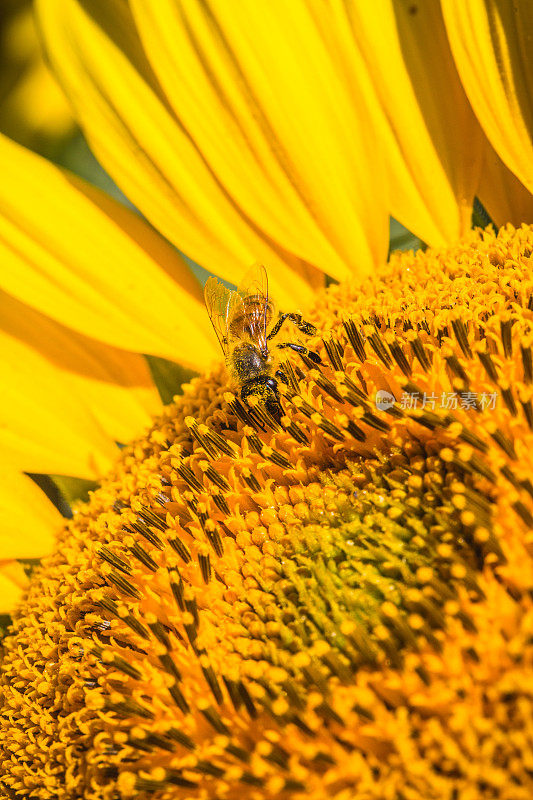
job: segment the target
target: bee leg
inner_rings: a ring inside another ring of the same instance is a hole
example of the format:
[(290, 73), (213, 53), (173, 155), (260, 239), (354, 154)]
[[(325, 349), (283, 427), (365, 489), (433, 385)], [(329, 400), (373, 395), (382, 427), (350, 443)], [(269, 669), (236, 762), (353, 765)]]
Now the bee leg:
[(268, 335), (266, 340), (269, 340), (276, 336), (284, 322), (287, 319), (293, 323), (299, 330), (307, 335), (314, 335), (316, 332), (316, 327), (310, 323), (306, 322), (299, 313), (288, 312), (280, 315), (280, 316), (276, 323)]
[(317, 331), (316, 327), (312, 324), (303, 319), (302, 315), (298, 313), (290, 313), (287, 317), (301, 332), (309, 336), (315, 335)]
[(274, 326), (267, 336), (267, 341), (275, 337), (278, 333), (285, 320), (288, 316), (288, 314), (281, 314), (278, 319)]
[(321, 359), (319, 355), (313, 351), (302, 345), (295, 343), (290, 342), (286, 343), (281, 343), (276, 345), (277, 349), (282, 349), (289, 348), (298, 353), (308, 356), (313, 362), (317, 364), (321, 363)]
[(280, 381), (288, 385), (289, 381), (282, 369), (278, 369), (275, 373), (276, 378)]

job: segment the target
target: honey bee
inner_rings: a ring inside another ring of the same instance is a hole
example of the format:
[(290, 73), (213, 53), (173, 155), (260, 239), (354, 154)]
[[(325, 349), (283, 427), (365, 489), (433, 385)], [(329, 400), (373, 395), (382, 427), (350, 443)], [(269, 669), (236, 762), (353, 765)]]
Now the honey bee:
[[(264, 266), (256, 266), (246, 277), (242, 285), (235, 290), (228, 289), (213, 276), (206, 281), (204, 292), (206, 308), (222, 349), (233, 380), (240, 388), (240, 397), (248, 406), (250, 397), (257, 397), (274, 418), (279, 420), (282, 414), (278, 382), (288, 383), (286, 376), (279, 366), (279, 360), (269, 346), (287, 319), (306, 335), (314, 335), (317, 329), (298, 313), (276, 313), (274, 304), (269, 295), (267, 274)], [(308, 356), (315, 363), (321, 363), (320, 356), (299, 343), (289, 341), (274, 344), (276, 350), (289, 349)]]

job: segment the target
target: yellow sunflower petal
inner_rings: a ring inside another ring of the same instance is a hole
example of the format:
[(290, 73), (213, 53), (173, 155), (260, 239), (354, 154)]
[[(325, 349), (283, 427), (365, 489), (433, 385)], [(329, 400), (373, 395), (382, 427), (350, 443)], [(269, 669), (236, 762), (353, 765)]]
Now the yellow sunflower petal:
[(23, 566), (16, 561), (11, 560), (7, 561), (0, 561), (0, 614), (8, 614), (13, 613), (22, 595), (23, 589), (28, 582)]
[(533, 36), (533, 4), (527, 0), (467, 0), (443, 0), (443, 11), (450, 43), (461, 79), (472, 106), (493, 147), (506, 165), (529, 190), (533, 193), (533, 60), (531, 55)]
[(220, 179), (249, 215), (267, 227), (272, 237), (308, 260), (330, 268), (331, 254), (324, 247), (324, 237), (343, 262), (359, 272), (382, 255), (384, 213), (376, 192), (376, 152), (370, 148), (366, 120), (360, 108), (356, 112), (349, 92), (337, 73), (306, 1), (258, 3), (254, 0), (244, 0), (238, 4), (220, 3), (213, 7), (201, 4), (176, 3), (171, 0), (133, 0), (132, 6), (148, 56), (175, 111)]
[(125, 442), (135, 437), (149, 424), (151, 416), (159, 410), (161, 406), (158, 393), (153, 383), (146, 361), (142, 356), (99, 343), (95, 340), (76, 333), (0, 291), (0, 330), (41, 356), (45, 365), (51, 370), (56, 369), (60, 380), (64, 379), (68, 382), (71, 401), (87, 407), (109, 437), (114, 441)]
[[(0, 469), (0, 559), (5, 560), (19, 558), (24, 559), (41, 557), (51, 551), (55, 540), (55, 535), (62, 523), (63, 518), (48, 499), (42, 490), (26, 475), (14, 471)], [(13, 564), (13, 573), (18, 572)], [(0, 599), (2, 594), (0, 589)]]
[[(339, 277), (351, 268), (363, 274), (386, 254), (387, 220), (379, 185), (379, 159), (371, 158), (371, 133), (356, 115), (348, 90), (334, 71), (313, 20), (303, 2), (260, 4), (251, 1), (216, 5), (216, 20), (202, 4), (135, 3), (135, 13), (151, 65), (145, 60), (126, 6), (97, 0), (89, 6), (72, 0), (47, 0), (38, 4), (51, 61), (99, 158), (124, 191), (158, 229), (192, 258), (235, 281), (242, 275), (243, 266), (260, 259), (270, 265), (274, 288), (281, 301), (308, 294), (304, 282), (313, 278), (313, 270), (301, 272), (301, 259)], [(163, 100), (163, 88), (173, 109)], [(165, 85), (160, 88), (154, 70)]]
[(461, 86), (449, 47), (438, 0), (412, 3), (387, 0), (377, 3), (332, 1), (333, 17), (321, 0), (310, 0), (322, 19), (324, 32), (333, 25), (338, 43), (337, 57), (347, 70), (352, 82), (366, 78), (377, 135), (385, 149), (390, 187), (391, 214), (426, 242), (433, 245), (456, 240), (469, 229), (473, 199), (477, 189), (481, 160), (482, 133)]
[(488, 141), (481, 175), (478, 196), (497, 227), (509, 222), (518, 227), (523, 223), (533, 219), (533, 195), (505, 165)]
[(215, 351), (206, 323), (201, 288), (182, 258), (139, 217), (103, 193), (0, 135), (0, 259), (1, 263), (0, 286), (16, 297), (75, 330), (121, 348), (173, 358), (189, 366), (209, 362)]
[(0, 443), (1, 465), (30, 472), (71, 475), (87, 478), (98, 477), (107, 469), (115, 456), (117, 448), (113, 441), (105, 432), (79, 393), (83, 379), (70, 380), (69, 374), (31, 345), (0, 328), (0, 358), (2, 373), (2, 391), (0, 395)]

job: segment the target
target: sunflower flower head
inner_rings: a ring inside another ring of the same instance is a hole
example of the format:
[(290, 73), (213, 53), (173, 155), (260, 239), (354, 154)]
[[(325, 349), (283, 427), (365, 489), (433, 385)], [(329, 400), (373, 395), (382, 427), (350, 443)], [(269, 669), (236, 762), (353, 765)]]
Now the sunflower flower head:
[(0, 777), (10, 796), (51, 798), (304, 798), (494, 798), (519, 800), (531, 797), (533, 760), (531, 741), (533, 487), (531, 480), (533, 278), (531, 274), (533, 227), (474, 232), (459, 246), (395, 256), (381, 274), (359, 287), (344, 282), (320, 293), (310, 317), (319, 332), (312, 342), (323, 364), (286, 359), (281, 420), (274, 420), (259, 406), (248, 408), (228, 388), (222, 367), (194, 380), (140, 440), (123, 450), (120, 461), (62, 533), (57, 552), (43, 561), (5, 644), (0, 731)]

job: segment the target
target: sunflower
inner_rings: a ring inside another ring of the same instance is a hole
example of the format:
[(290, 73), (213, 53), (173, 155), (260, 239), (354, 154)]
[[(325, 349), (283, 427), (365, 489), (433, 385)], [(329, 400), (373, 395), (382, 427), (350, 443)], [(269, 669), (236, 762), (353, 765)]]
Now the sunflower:
[[(6, 138), (0, 139), (1, 327), (4, 379), (2, 442), (2, 594), (9, 609), (25, 576), (18, 560), (43, 557), (16, 611), (4, 648), (0, 689), (0, 783), (7, 798), (77, 798), (241, 798), (529, 800), (533, 793), (533, 571), (532, 554), (533, 304), (531, 201), (531, 8), (527, 2), (284, 2), (207, 3), (172, 0), (41, 0), (36, 4), (47, 55), (95, 154), (141, 215)], [(279, 417), (229, 383), (203, 308), (201, 287), (182, 253), (235, 284), (252, 261), (267, 263), (272, 293), (283, 310), (301, 309), (317, 331), (306, 343), (321, 361), (292, 353), (282, 362)], [(99, 483), (67, 524), (29, 475), (70, 476)], [(201, 372), (163, 409), (149, 366), (155, 356)], [(429, 245), (427, 250), (386, 258), (390, 213)], [(476, 196), (500, 229), (469, 230)]]

